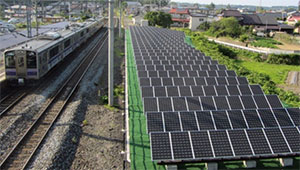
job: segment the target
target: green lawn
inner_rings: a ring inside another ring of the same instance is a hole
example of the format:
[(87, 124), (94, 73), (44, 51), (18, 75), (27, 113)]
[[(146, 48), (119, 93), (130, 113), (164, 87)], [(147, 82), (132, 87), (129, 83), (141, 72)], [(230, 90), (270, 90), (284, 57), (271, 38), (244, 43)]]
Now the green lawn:
[(240, 64), (245, 67), (251, 71), (259, 72), (260, 73), (264, 73), (270, 76), (271, 79), (277, 84), (284, 84), (288, 74), (288, 72), (293, 71), (300, 71), (300, 66), (282, 65), (273, 64), (269, 64), (264, 62), (243, 61), (238, 61), (239, 63)]
[(130, 139), (130, 146), (131, 170), (156, 170), (165, 169), (164, 166), (160, 166), (151, 160), (150, 146), (150, 142), (149, 137), (146, 131), (146, 118), (143, 112), (143, 107), (141, 95), (138, 78), (134, 59), (133, 48), (131, 43), (131, 39), (129, 30), (126, 30), (127, 57), (128, 84), (129, 112), (129, 117)]

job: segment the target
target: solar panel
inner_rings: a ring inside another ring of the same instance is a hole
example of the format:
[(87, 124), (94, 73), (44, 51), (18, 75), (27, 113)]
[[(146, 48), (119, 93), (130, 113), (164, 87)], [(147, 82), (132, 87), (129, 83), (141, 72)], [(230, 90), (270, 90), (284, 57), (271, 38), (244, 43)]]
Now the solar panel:
[(290, 152), (289, 148), (286, 143), (284, 137), (283, 137), (281, 132), (280, 129), (276, 129), (278, 128), (274, 129), (265, 129), (265, 131), (266, 135), (274, 153), (288, 153)]
[(159, 112), (151, 112), (153, 113), (148, 113), (147, 116), (147, 125), (149, 134), (151, 132), (162, 132), (164, 131), (164, 127), (163, 123), (162, 114)]
[(236, 156), (243, 155), (252, 155), (255, 153), (253, 153), (249, 142), (247, 138), (246, 134), (244, 130), (233, 130), (228, 132), (232, 145), (234, 151)]
[(263, 131), (261, 130), (263, 129), (249, 129), (247, 130), (246, 130), (250, 141), (255, 154), (257, 155), (262, 154), (272, 154), (271, 148), (270, 147), (267, 141)]
[(198, 127), (196, 117), (194, 112), (181, 112), (180, 114), (180, 118), (182, 123), (182, 127), (183, 131), (197, 131), (198, 129)]
[(237, 77), (235, 71), (229, 70), (223, 65), (219, 65), (217, 61), (213, 60), (199, 51), (185, 44), (183, 33), (150, 27), (130, 27), (134, 50), (137, 71), (143, 99), (144, 108), (147, 118), (147, 126), (151, 141), (152, 160), (166, 160), (206, 160), (239, 158), (243, 157), (254, 158), (283, 155), (294, 155), (294, 152), (300, 152), (299, 140), (300, 136), (299, 128), (300, 124), (300, 112), (299, 108), (284, 109), (277, 95), (265, 95), (259, 85), (250, 85), (246, 77)]
[(164, 119), (165, 129), (167, 131), (181, 131), (180, 121), (179, 120), (179, 116), (177, 112), (174, 113), (170, 112), (166, 112), (162, 115), (164, 115)]
[(152, 159), (155, 160), (163, 160), (172, 159), (172, 153), (170, 144), (169, 135), (168, 133), (152, 133), (151, 136), (151, 141)]
[(209, 132), (212, 143), (214, 150), (215, 155), (216, 157), (233, 156), (232, 148), (231, 148), (228, 137), (226, 131), (211, 131)]
[(212, 113), (217, 130), (218, 129), (231, 129), (231, 126), (229, 122), (229, 119), (228, 119), (226, 111), (212, 111)]
[(214, 156), (213, 153), (210, 142), (209, 141), (209, 137), (206, 131), (201, 131), (203, 132), (191, 132), (191, 137), (194, 151), (195, 155), (195, 158), (212, 157)]
[(184, 159), (189, 159), (193, 158), (193, 157), (190, 140), (186, 140), (189, 139), (189, 134), (184, 132), (182, 133), (172, 133), (171, 135), (172, 145), (174, 157), (174, 159), (179, 159), (177, 158)]

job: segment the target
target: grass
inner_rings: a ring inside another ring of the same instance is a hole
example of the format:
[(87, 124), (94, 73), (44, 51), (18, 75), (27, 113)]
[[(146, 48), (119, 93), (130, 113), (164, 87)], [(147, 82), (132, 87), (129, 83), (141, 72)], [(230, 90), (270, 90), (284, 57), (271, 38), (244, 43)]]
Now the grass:
[(282, 43), (278, 41), (271, 38), (256, 37), (254, 42), (251, 42), (250, 44), (255, 47), (259, 47), (274, 48), (279, 48), (275, 45), (282, 45)]
[(277, 84), (284, 84), (288, 74), (288, 72), (293, 71), (300, 71), (300, 66), (282, 65), (273, 64), (269, 64), (264, 62), (244, 61), (240, 61), (240, 60), (237, 62), (251, 71), (259, 72), (260, 73), (264, 73), (270, 76), (271, 80), (275, 82)]
[(146, 118), (143, 112), (143, 107), (141, 95), (137, 73), (134, 59), (133, 48), (131, 42), (130, 34), (129, 30), (126, 30), (127, 57), (128, 84), (129, 112), (129, 121), (130, 135), (130, 147), (131, 169), (134, 170), (141, 170), (145, 169), (150, 170), (157, 170), (164, 169), (164, 166), (157, 165), (156, 163), (151, 160), (150, 146), (150, 142), (149, 137), (146, 131)]

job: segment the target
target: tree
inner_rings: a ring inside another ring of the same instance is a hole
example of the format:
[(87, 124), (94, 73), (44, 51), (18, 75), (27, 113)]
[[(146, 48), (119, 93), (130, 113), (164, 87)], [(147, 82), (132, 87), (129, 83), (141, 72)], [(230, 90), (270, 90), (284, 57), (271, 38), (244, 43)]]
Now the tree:
[(148, 20), (150, 26), (160, 26), (164, 28), (169, 28), (170, 26), (173, 22), (172, 23), (172, 18), (170, 14), (162, 12), (152, 11), (150, 12), (149, 12), (145, 15), (144, 19)]
[(229, 17), (231, 18), (224, 18), (219, 21), (214, 22), (212, 23), (210, 28), (208, 31), (212, 34), (217, 37), (222, 36), (228, 36), (236, 38), (240, 36), (242, 32), (241, 30), (242, 30), (237, 19), (233, 17)]
[(300, 21), (299, 21), (295, 24), (295, 28), (299, 28), (300, 26)]
[(215, 4), (211, 2), (212, 3), (206, 6), (209, 10), (214, 10), (215, 8)]
[(203, 31), (207, 31), (210, 27), (210, 23), (206, 21), (206, 22), (201, 23), (198, 27), (199, 30)]

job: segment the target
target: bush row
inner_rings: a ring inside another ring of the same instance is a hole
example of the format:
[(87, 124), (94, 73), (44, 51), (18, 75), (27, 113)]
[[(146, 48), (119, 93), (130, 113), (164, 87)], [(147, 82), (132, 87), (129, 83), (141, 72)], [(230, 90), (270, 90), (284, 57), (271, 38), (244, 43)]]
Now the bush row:
[(239, 64), (238, 63), (234, 56), (238, 54), (240, 55), (247, 54), (245, 55), (253, 54), (246, 52), (242, 52), (245, 50), (239, 50), (236, 52), (232, 49), (225, 46), (220, 45), (210, 41), (200, 33), (192, 32), (186, 29), (178, 29), (184, 31), (187, 36), (190, 36), (193, 44), (198, 50), (202, 51), (205, 55), (210, 56), (214, 59), (219, 61), (220, 64), (225, 64), (229, 70), (235, 70), (238, 75), (247, 77), (251, 84), (259, 84), (262, 88), (266, 94), (277, 94), (282, 101), (287, 104), (291, 107), (300, 107), (300, 100), (298, 96), (291, 92), (287, 92), (277, 87), (275, 83), (271, 80), (269, 76), (266, 74), (250, 71), (244, 67)]
[(272, 54), (268, 56), (267, 63), (274, 64), (278, 64), (295, 65), (300, 65), (300, 55), (298, 54), (282, 54), (278, 55)]

